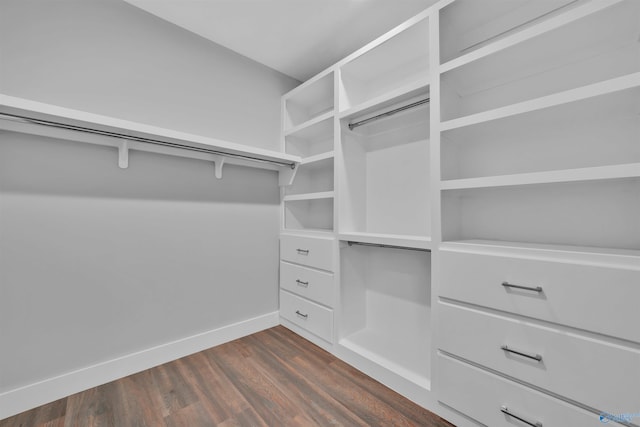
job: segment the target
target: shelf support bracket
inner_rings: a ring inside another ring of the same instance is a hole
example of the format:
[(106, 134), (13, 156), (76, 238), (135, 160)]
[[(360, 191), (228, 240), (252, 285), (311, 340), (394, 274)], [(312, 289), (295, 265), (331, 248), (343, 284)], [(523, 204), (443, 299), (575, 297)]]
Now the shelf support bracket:
[(118, 166), (122, 169), (128, 168), (129, 160), (129, 142), (125, 140), (118, 143)]
[(215, 177), (218, 179), (222, 179), (222, 171), (225, 159), (225, 157), (221, 155), (212, 155), (214, 163), (215, 171)]
[(295, 164), (296, 165), (291, 165), (283, 166), (279, 168), (279, 186), (288, 186), (292, 185), (298, 170), (299, 165)]

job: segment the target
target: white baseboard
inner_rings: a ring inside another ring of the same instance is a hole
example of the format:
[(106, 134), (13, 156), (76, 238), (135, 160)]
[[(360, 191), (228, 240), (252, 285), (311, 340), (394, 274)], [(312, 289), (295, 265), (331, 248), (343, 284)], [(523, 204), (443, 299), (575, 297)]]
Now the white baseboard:
[(184, 338), (81, 369), (5, 392), (0, 394), (0, 420), (70, 395), (177, 359), (254, 333), (280, 324), (278, 311)]

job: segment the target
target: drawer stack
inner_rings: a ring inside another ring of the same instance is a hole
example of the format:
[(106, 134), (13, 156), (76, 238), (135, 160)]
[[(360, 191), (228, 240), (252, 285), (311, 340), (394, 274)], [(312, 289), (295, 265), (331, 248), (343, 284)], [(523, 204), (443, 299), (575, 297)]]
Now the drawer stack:
[[(486, 425), (500, 426), (521, 418), (533, 425), (597, 425), (600, 413), (615, 414), (636, 413), (640, 391), (640, 312), (635, 306), (640, 296), (640, 268), (631, 264), (594, 262), (598, 257), (584, 254), (584, 259), (572, 259), (541, 249), (495, 251), (482, 245), (444, 244), (441, 251), (442, 277), (439, 308), (439, 332), (440, 400)], [(465, 385), (467, 391), (461, 392), (460, 385)]]
[(301, 332), (298, 328), (311, 334), (303, 334), (308, 338), (322, 346), (328, 343), (333, 343), (333, 311), (336, 295), (334, 276), (334, 267), (335, 240), (331, 237), (302, 236), (291, 234), (282, 234), (280, 241), (280, 315), (284, 325)]

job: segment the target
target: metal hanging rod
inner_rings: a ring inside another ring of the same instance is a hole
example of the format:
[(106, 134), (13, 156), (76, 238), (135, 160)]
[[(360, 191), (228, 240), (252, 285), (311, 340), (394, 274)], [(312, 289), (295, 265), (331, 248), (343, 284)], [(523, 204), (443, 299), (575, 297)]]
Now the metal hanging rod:
[(430, 98), (426, 98), (412, 103), (377, 115), (360, 121), (348, 124), (349, 129), (352, 130), (357, 127), (367, 124), (370, 122), (386, 117), (390, 116), (395, 114), (430, 102)]
[(481, 41), (475, 43), (460, 50), (461, 54), (465, 52), (483, 44), (490, 42), (499, 38), (515, 30), (523, 27), (530, 24), (569, 6), (575, 3), (580, 0), (573, 0), (568, 3), (551, 10), (512, 27), (497, 34)]
[(347, 241), (348, 246), (358, 245), (363, 246), (377, 247), (395, 249), (409, 250), (425, 252), (431, 252), (430, 249), (418, 248), (412, 247), (398, 246), (394, 245), (380, 244), (360, 242), (352, 241)]
[(51, 127), (87, 133), (127, 140), (140, 142), (155, 145), (175, 148), (198, 152), (242, 159), (257, 162), (275, 164), (283, 166), (289, 166), (292, 170), (296, 167), (295, 163), (273, 160), (263, 159), (247, 155), (232, 153), (211, 149), (198, 147), (194, 147), (178, 143), (163, 141), (150, 138), (141, 137), (122, 134), (116, 132), (106, 131), (68, 124), (5, 113), (0, 113), (0, 119), (18, 121)]

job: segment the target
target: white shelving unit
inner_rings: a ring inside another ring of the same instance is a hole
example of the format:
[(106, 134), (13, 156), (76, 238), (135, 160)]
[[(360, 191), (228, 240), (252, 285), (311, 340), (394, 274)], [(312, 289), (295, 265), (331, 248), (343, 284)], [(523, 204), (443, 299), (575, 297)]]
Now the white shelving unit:
[[(624, 325), (636, 323), (630, 310), (623, 310), (599, 319), (596, 308), (614, 296), (635, 295), (640, 271), (640, 49), (640, 2), (630, 0), (553, 2), (513, 1), (506, 8), (503, 2), (457, 0), (440, 11), (440, 147), (441, 230), (438, 323), (439, 400), (485, 425), (510, 425), (510, 421), (572, 426), (570, 420), (584, 419), (584, 410), (594, 413), (622, 411), (599, 386), (577, 385), (590, 371), (608, 371), (613, 379), (637, 364), (637, 336)], [(452, 385), (461, 381), (480, 381), (495, 384), (495, 390), (482, 401), (492, 409), (480, 408), (475, 401), (457, 396)], [(635, 386), (623, 380), (616, 380), (618, 396), (626, 396)], [(505, 391), (514, 389), (523, 385), (516, 398)], [(471, 366), (488, 366), (491, 372)], [(498, 372), (500, 384), (491, 378)], [(554, 370), (563, 365), (573, 368)]]
[(282, 232), (290, 231), (333, 232), (334, 228), (334, 104), (334, 73), (328, 72), (309, 81), (284, 96), (282, 101), (283, 127), (282, 147), (284, 151), (301, 157), (301, 163), (297, 170), (291, 186), (282, 191), (283, 209)]
[(431, 241), (430, 167), (431, 157), (430, 133), (431, 35), (428, 11), (417, 16), (366, 46), (336, 65), (338, 80), (338, 99), (336, 165), (338, 216), (338, 238), (340, 242), (340, 300), (336, 334), (338, 341), (334, 351), (345, 360), (382, 382), (425, 406), (434, 404), (430, 397), (432, 372), (431, 367)]
[[(619, 316), (593, 314), (598, 302), (637, 296), (640, 271), (640, 2), (634, 0), (482, 0), (443, 0), (334, 65), (293, 92), (291, 97), (320, 99), (317, 88), (335, 81), (331, 113), (319, 109), (300, 120), (285, 119), (283, 137), (288, 152), (302, 157), (296, 183), (282, 194), (286, 211), (296, 203), (323, 202), (325, 207), (306, 207), (301, 221), (291, 226), (302, 234), (319, 227), (339, 241), (332, 270), (337, 280), (333, 342), (323, 347), (397, 391), (460, 426), (507, 426), (524, 421), (548, 425), (571, 425), (571, 420), (597, 419), (598, 411), (623, 412), (624, 408), (609, 408), (610, 395), (589, 387), (570, 358), (590, 361), (584, 369), (610, 371), (627, 397), (634, 383), (622, 374), (637, 365), (637, 316), (627, 303)], [(477, 391), (474, 380), (496, 386), (481, 397), (459, 389), (462, 383)], [(576, 355), (568, 337), (590, 352)], [(525, 356), (509, 351), (522, 346)], [(617, 366), (602, 365), (609, 357)]]

